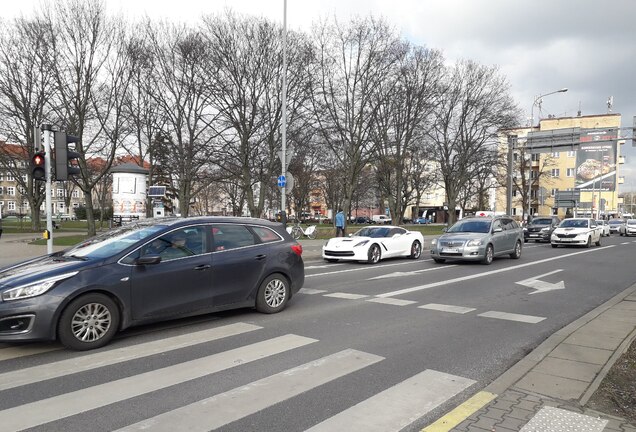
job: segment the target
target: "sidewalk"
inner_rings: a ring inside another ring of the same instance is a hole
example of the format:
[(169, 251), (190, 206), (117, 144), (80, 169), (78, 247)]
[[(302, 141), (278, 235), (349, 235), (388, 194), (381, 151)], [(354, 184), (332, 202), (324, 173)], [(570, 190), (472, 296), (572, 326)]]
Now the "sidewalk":
[[(26, 234), (9, 234), (3, 233), (0, 239), (0, 268), (42, 255), (47, 255), (47, 245), (30, 245), (29, 242), (42, 238), (41, 234), (36, 233)], [(53, 251), (63, 250), (66, 247), (54, 246)], [(75, 233), (70, 233), (66, 235), (77, 234)], [(58, 233), (53, 234), (58, 236)]]

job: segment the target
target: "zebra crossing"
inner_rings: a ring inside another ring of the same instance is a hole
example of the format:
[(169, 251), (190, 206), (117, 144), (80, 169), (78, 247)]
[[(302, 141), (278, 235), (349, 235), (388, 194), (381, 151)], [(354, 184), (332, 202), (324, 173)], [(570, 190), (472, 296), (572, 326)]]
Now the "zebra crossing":
[[(247, 334), (258, 335), (262, 327), (245, 323), (234, 323), (196, 332), (94, 353), (74, 353), (72, 358), (0, 373), (0, 431), (18, 431), (33, 428), (44, 430), (58, 430), (61, 423), (65, 431), (82, 430), (80, 418), (90, 416), (92, 411), (123, 403), (135, 405), (138, 398), (146, 400), (160, 394), (158, 391), (228, 373), (235, 367), (249, 364), (258, 368), (258, 363), (274, 356), (286, 355), (297, 358), (293, 353), (320, 342), (313, 338), (292, 334), (261, 338), (226, 350), (76, 389), (12, 406), (8, 402), (13, 391), (23, 386), (48, 386), (54, 379), (73, 380), (79, 374), (110, 366), (125, 369), (129, 361), (137, 361), (154, 356), (168, 355), (176, 350), (223, 339), (228, 340)], [(369, 367), (387, 361), (383, 356), (348, 348), (333, 352), (254, 381), (148, 417), (124, 426), (114, 423), (104, 429), (97, 427), (93, 430), (147, 431), (171, 431), (180, 430), (205, 431), (218, 429), (308, 392), (315, 391), (324, 385), (355, 373), (364, 373)], [(471, 379), (428, 368), (401, 381), (388, 386), (367, 399), (353, 402), (336, 413), (319, 416), (310, 431), (356, 430), (375, 431), (400, 431), (456, 395), (468, 389), (476, 383)], [(22, 356), (39, 356), (38, 349), (55, 349), (51, 347), (34, 346), (31, 350), (21, 346), (0, 348), (3, 358), (18, 359)], [(279, 424), (274, 430), (287, 430), (286, 424)]]

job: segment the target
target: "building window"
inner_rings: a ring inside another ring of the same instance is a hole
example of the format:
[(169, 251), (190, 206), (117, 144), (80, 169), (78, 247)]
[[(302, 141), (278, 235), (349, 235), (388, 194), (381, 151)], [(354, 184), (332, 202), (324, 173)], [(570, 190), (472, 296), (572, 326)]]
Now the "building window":
[(551, 195), (554, 196), (556, 196), (556, 193), (560, 190), (557, 188), (553, 188), (551, 191)]
[(75, 208), (79, 208), (80, 206), (80, 204), (76, 202), (74, 202), (73, 204), (72, 202), (72, 207)]
[(566, 172), (567, 177), (574, 177), (574, 168), (567, 168), (567, 174)]
[(560, 173), (560, 170), (558, 169), (552, 169), (551, 172), (551, 176), (554, 177), (559, 177)]
[(63, 202), (58, 202), (58, 210), (61, 214), (62, 213), (65, 211), (65, 206)]
[(13, 181), (15, 180), (12, 174), (8, 173), (6, 175), (6, 181)]
[(531, 156), (531, 160), (534, 162), (538, 162), (540, 159), (540, 154), (536, 153), (537, 154), (532, 154)]
[(7, 195), (11, 196), (15, 196), (15, 188), (13, 187), (6, 187)]
[(14, 201), (8, 201), (8, 206), (7, 206), (9, 211), (15, 211), (16, 209), (16, 205)]
[(79, 191), (77, 190), (73, 190), (72, 193), (72, 198), (79, 198)]
[(62, 198), (60, 197), (64, 197), (64, 190), (62, 189), (57, 189), (57, 195), (55, 196)]
[(568, 151), (567, 154), (568, 157), (576, 157), (576, 151)]
[(554, 152), (550, 154), (552, 155), (551, 156), (554, 158), (559, 158), (560, 156), (560, 152)]

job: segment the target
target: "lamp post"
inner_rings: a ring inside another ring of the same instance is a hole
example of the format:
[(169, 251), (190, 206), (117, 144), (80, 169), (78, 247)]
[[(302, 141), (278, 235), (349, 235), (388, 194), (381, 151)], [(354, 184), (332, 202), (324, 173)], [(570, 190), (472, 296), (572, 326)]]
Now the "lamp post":
[[(562, 89), (539, 95), (534, 100), (531, 108), (531, 112), (530, 131), (534, 130), (534, 106), (541, 106), (542, 100), (543, 97), (558, 93), (563, 93), (568, 91), (568, 88), (562, 88)], [(528, 174), (527, 211), (526, 219), (529, 223), (531, 212), (531, 199), (532, 181), (531, 177), (532, 169), (532, 155), (530, 153)]]

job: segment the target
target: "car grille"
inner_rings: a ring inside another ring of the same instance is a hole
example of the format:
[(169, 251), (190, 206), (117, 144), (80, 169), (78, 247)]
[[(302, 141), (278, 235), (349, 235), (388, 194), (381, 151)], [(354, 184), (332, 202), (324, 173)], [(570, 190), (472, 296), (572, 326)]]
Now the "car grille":
[(576, 234), (557, 234), (557, 237), (560, 238), (574, 238), (578, 235)]
[(439, 246), (444, 247), (460, 247), (464, 245), (464, 241), (445, 241), (443, 240), (439, 242)]
[(323, 253), (327, 256), (342, 257), (350, 256), (354, 256), (354, 252), (350, 251), (331, 251), (327, 250)]
[(533, 233), (540, 232), (542, 228), (543, 227), (530, 227), (526, 230), (528, 230), (528, 232)]

